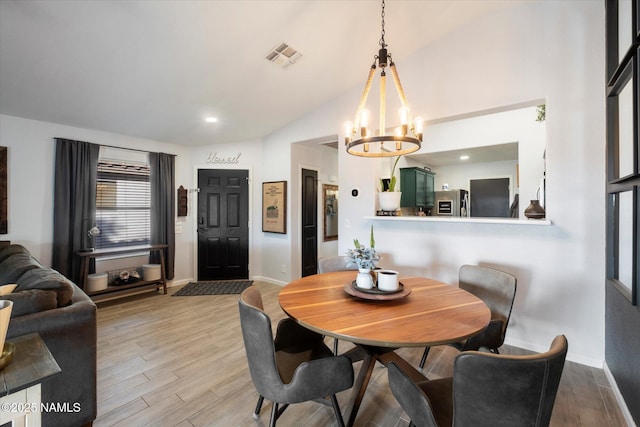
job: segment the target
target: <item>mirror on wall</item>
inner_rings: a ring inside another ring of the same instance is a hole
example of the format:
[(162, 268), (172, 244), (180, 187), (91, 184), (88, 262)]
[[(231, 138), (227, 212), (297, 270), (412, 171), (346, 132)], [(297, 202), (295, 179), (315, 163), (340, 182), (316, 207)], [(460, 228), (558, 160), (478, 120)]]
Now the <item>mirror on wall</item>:
[[(545, 117), (540, 115), (539, 102), (529, 106), (496, 110), (430, 121), (425, 128), (424, 141), (420, 150), (401, 159), (397, 167), (424, 167), (435, 173), (434, 187), (436, 204), (428, 214), (432, 216), (498, 217), (502, 218), (525, 219), (524, 211), (529, 205), (531, 200), (540, 200), (540, 205), (545, 206), (546, 181), (545, 146)], [(460, 195), (460, 209), (438, 212), (438, 199), (449, 199), (456, 194)], [(499, 202), (493, 188), (484, 188), (494, 182), (499, 184)], [(481, 194), (480, 187), (488, 191)]]
[(338, 185), (323, 184), (322, 188), (323, 200), (323, 240), (325, 241), (338, 240)]

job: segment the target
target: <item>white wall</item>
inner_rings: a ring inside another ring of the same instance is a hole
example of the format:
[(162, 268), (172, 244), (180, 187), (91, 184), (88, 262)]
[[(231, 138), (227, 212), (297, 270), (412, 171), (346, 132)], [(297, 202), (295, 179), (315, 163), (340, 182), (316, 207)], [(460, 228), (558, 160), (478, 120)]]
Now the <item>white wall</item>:
[[(185, 147), (132, 137), (32, 120), (4, 115), (0, 115), (0, 145), (8, 147), (8, 235), (2, 236), (3, 240), (8, 240), (26, 246), (36, 258), (45, 265), (51, 265), (53, 229), (53, 202), (55, 143), (53, 138), (59, 137), (90, 142), (97, 144), (167, 153), (176, 155), (176, 185), (187, 181), (189, 160)], [(190, 237), (184, 234), (177, 234), (176, 241), (175, 282), (183, 281), (191, 278), (191, 248)], [(187, 222), (184, 228), (190, 228), (191, 224)]]
[[(297, 121), (263, 138), (263, 181), (287, 180), (291, 189), (292, 183), (292, 177), (298, 176), (298, 162), (293, 162), (291, 144), (303, 141), (309, 141), (328, 135), (333, 135), (338, 133), (345, 117), (343, 109), (335, 110), (332, 103), (323, 106), (307, 114)], [(284, 284), (299, 276), (292, 275), (290, 266), (300, 264), (299, 240), (289, 232), (285, 235), (269, 233), (263, 233), (261, 243), (262, 256), (262, 275), (266, 278), (276, 278), (277, 282)], [(298, 204), (297, 199), (293, 201), (293, 197), (288, 197), (287, 211), (291, 212)], [(292, 230), (292, 215), (288, 215), (287, 230)], [(280, 273), (280, 266), (285, 263), (288, 267), (286, 274)], [(342, 185), (339, 190), (344, 191)], [(293, 222), (294, 227), (298, 226)]]
[[(385, 266), (399, 269), (404, 274), (421, 274), (455, 284), (459, 266), (467, 263), (498, 267), (518, 275), (519, 287), (506, 342), (535, 350), (545, 350), (556, 334), (565, 334), (570, 342), (569, 359), (600, 367), (604, 359), (604, 135), (604, 4), (598, 1), (547, 1), (522, 4), (492, 13), (439, 40), (411, 57), (396, 60), (401, 79), (414, 113), (421, 112), (426, 119), (452, 116), (543, 99), (546, 103), (547, 181), (547, 216), (554, 224), (550, 226), (421, 223), (372, 221), (362, 218), (374, 214), (376, 188), (381, 166), (374, 161), (350, 156), (340, 149), (340, 252), (346, 251), (354, 237), (365, 238), (371, 223), (375, 226), (377, 246), (384, 252)], [(359, 87), (267, 138), (268, 146), (274, 147), (340, 130), (340, 124), (353, 115), (360, 93)], [(359, 189), (359, 197), (351, 197), (351, 188)]]

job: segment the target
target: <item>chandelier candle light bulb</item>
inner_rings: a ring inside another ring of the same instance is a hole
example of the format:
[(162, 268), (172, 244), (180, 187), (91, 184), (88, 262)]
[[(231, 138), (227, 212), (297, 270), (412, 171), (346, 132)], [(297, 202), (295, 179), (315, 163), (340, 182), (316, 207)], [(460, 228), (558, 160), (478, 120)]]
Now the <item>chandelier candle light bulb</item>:
[[(403, 136), (403, 131), (401, 127), (397, 127), (395, 130), (395, 135), (399, 137)], [(402, 146), (402, 143), (398, 141), (396, 141), (396, 150), (401, 150)]]
[(349, 121), (346, 121), (344, 125), (345, 135), (345, 140), (350, 141), (353, 131), (354, 127), (353, 122)]
[(365, 109), (365, 110), (362, 111), (360, 121), (360, 125), (361, 135), (362, 137), (366, 137), (368, 133), (367, 126), (368, 128), (369, 120), (369, 111)]
[(402, 136), (406, 135), (408, 130), (408, 123), (409, 109), (405, 107), (401, 107), (399, 111), (401, 127), (402, 132)]
[(422, 140), (423, 135), (424, 119), (419, 116), (414, 119), (414, 131), (420, 140)]

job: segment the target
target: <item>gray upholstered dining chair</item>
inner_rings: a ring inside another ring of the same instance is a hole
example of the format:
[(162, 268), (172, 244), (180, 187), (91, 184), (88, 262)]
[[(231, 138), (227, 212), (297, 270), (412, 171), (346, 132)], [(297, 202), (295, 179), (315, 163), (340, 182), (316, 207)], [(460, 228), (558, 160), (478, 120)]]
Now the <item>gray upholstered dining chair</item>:
[(338, 271), (357, 271), (358, 269), (357, 265), (351, 262), (347, 256), (334, 256), (330, 257), (322, 257), (318, 259), (318, 273), (322, 274), (323, 273)]
[(323, 341), (323, 336), (301, 326), (291, 319), (280, 320), (274, 341), (270, 317), (264, 312), (260, 292), (253, 286), (248, 288), (240, 295), (239, 302), (240, 319), (243, 337), (251, 378), (260, 396), (254, 412), (254, 418), (258, 418), (262, 404), (265, 398), (273, 402), (270, 421), (270, 426), (275, 426), (276, 421), (290, 404), (314, 400), (319, 400), (324, 403), (324, 398), (329, 397), (339, 426), (344, 426), (343, 420), (335, 394), (353, 386), (353, 371), (351, 360), (344, 356), (335, 356)]
[[(357, 265), (351, 261), (347, 256), (334, 256), (332, 257), (322, 257), (318, 259), (318, 272), (319, 274), (337, 271), (357, 271), (358, 269)], [(334, 343), (334, 347), (333, 351), (336, 356), (338, 353), (338, 346), (339, 340), (335, 338)]]
[[(463, 341), (450, 344), (461, 351), (485, 349), (498, 354), (500, 348), (503, 344), (515, 297), (517, 285), (517, 278), (510, 274), (496, 269), (471, 265), (463, 265), (459, 271), (459, 287), (473, 294), (482, 300), (489, 308), (491, 312), (491, 320), (488, 326), (479, 333)], [(424, 367), (430, 348), (426, 347), (419, 365), (420, 369)]]
[(423, 427), (437, 426), (512, 427), (541, 427), (549, 424), (569, 344), (563, 334), (555, 337), (548, 351), (544, 353), (523, 356), (505, 355), (474, 351), (464, 352), (457, 355), (454, 362), (453, 377), (415, 382), (410, 379), (406, 372), (393, 363), (388, 366), (389, 386), (394, 396), (411, 420), (411, 425)]

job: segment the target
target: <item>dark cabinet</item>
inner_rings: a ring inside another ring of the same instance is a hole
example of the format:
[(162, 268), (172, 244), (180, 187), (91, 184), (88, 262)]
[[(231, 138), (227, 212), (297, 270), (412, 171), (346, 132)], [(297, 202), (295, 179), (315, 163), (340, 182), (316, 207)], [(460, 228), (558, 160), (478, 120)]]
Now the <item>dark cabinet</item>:
[(435, 205), (435, 173), (419, 167), (400, 168), (401, 203), (401, 207), (422, 208), (426, 210), (432, 209)]

